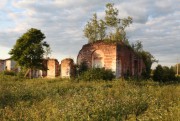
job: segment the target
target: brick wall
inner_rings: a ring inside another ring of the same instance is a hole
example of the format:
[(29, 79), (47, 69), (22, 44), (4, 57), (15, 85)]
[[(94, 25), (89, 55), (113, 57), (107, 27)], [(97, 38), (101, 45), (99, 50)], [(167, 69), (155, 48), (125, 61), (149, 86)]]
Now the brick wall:
[(61, 77), (64, 78), (69, 78), (73, 76), (74, 76), (75, 72), (74, 67), (74, 62), (71, 58), (67, 58), (61, 61)]
[(102, 53), (102, 60), (104, 61), (103, 63), (103, 67), (105, 67), (107, 69), (113, 69), (111, 70), (116, 71), (116, 46), (115, 44), (111, 44), (100, 42), (95, 43), (97, 44), (87, 44), (83, 46), (78, 55), (77, 60), (77, 64), (79, 64), (84, 61), (87, 63), (88, 67), (92, 68), (93, 66), (93, 61), (95, 61), (93, 57), (94, 53), (98, 52), (98, 51)]
[[(122, 43), (104, 43), (103, 41), (99, 41), (94, 43), (84, 45), (80, 51), (77, 57), (77, 64), (79, 64), (84, 61), (86, 62), (89, 68), (90, 68), (94, 67), (94, 63), (101, 64), (103, 64), (102, 68), (103, 67), (105, 67), (105, 69), (111, 69), (115, 74), (117, 78), (123, 76), (127, 75), (125, 74), (134, 75), (139, 75), (142, 73), (142, 69), (145, 67), (143, 62), (141, 58), (129, 47), (125, 45)], [(99, 54), (101, 56), (95, 56)]]
[(47, 62), (47, 68), (48, 68), (47, 72), (47, 76), (48, 78), (52, 78), (56, 77), (60, 75), (59, 66), (59, 62), (55, 59), (48, 59)]
[(5, 68), (5, 64), (4, 60), (0, 60), (0, 73), (2, 70), (3, 72)]

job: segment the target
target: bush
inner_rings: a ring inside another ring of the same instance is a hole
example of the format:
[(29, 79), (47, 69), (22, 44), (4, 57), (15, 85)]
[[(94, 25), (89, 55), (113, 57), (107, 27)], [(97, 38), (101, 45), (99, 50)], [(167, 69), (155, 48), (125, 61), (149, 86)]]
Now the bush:
[(16, 74), (16, 72), (12, 71), (5, 71), (1, 72), (1, 75), (6, 75), (15, 76)]
[(17, 73), (17, 77), (22, 78), (24, 77), (25, 73), (22, 71), (21, 71)]
[(93, 68), (91, 69), (90, 69), (86, 71), (81, 74), (80, 75), (78, 78), (80, 80), (88, 81), (99, 80), (112, 80), (114, 77), (115, 79), (115, 77), (112, 71), (111, 70), (107, 70), (104, 68)]
[(165, 82), (176, 81), (177, 80), (175, 76), (175, 73), (173, 69), (166, 66), (162, 67), (161, 65), (158, 65), (154, 71), (153, 79), (154, 81)]
[(176, 76), (176, 79), (179, 84), (180, 82), (180, 76)]

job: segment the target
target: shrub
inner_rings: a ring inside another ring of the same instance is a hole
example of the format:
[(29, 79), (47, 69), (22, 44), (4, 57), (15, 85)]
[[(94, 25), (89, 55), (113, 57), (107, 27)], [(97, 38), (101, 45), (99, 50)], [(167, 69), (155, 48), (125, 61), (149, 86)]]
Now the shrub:
[(79, 65), (79, 68), (78, 73), (80, 74), (88, 70), (88, 66), (86, 62), (84, 61), (80, 63), (82, 64)]
[(16, 74), (16, 72), (12, 71), (6, 71), (8, 70), (1, 72), (2, 75), (6, 75), (15, 76)]
[(176, 76), (176, 80), (179, 84), (180, 82), (180, 76)]
[(154, 81), (162, 81), (163, 75), (162, 76), (163, 70), (163, 69), (161, 65), (158, 65), (154, 71), (153, 78)]
[(112, 80), (114, 77), (115, 79), (115, 77), (112, 71), (111, 70), (107, 70), (104, 68), (93, 68), (91, 69), (90, 69), (82, 73), (78, 79), (81, 80), (87, 81), (100, 80)]
[(21, 71), (17, 73), (17, 77), (22, 78), (24, 77), (25, 73), (22, 71)]
[(176, 81), (177, 80), (175, 76), (175, 73), (173, 69), (166, 66), (162, 67), (161, 65), (158, 65), (154, 71), (153, 79), (154, 81), (165, 82)]

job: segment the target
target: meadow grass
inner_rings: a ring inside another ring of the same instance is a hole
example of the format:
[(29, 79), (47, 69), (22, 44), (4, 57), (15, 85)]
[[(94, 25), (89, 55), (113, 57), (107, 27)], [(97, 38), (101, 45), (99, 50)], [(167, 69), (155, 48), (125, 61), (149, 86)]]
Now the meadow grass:
[(122, 121), (126, 120), (133, 121), (137, 120), (140, 121), (180, 121), (180, 85), (178, 84), (163, 85), (156, 82), (150, 81), (139, 81), (141, 82), (133, 81), (118, 80), (110, 81), (102, 81), (82, 82), (84, 81), (77, 82), (72, 80), (64, 79), (56, 78), (58, 79), (24, 79), (16, 77), (10, 76), (0, 76), (0, 121), (10, 121), (14, 120), (23, 121), (59, 121), (63, 120), (68, 121), (75, 120), (79, 121), (83, 120), (98, 121), (106, 121), (110, 120), (115, 121)]

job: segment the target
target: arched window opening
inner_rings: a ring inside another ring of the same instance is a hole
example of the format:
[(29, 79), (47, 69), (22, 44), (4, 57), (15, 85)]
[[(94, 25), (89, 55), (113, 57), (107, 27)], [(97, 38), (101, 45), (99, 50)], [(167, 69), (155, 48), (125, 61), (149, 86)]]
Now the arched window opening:
[(102, 51), (98, 50), (97, 50), (93, 52), (92, 57), (92, 67), (95, 68), (100, 68), (104, 67), (104, 53)]

